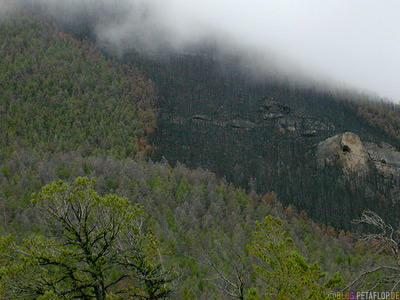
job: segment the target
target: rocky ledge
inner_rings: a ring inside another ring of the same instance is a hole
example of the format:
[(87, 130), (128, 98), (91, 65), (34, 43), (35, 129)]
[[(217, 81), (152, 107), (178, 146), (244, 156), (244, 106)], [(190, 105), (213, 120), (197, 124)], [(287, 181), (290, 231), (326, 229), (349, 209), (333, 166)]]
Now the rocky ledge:
[(359, 175), (364, 175), (368, 173), (373, 166), (379, 172), (386, 177), (396, 176), (400, 176), (400, 152), (394, 147), (386, 143), (380, 145), (370, 142), (363, 142), (358, 135), (351, 132), (347, 132), (345, 133), (336, 135), (319, 143), (317, 148), (316, 155), (317, 162), (320, 167), (327, 166), (341, 166), (346, 173), (356, 173)]

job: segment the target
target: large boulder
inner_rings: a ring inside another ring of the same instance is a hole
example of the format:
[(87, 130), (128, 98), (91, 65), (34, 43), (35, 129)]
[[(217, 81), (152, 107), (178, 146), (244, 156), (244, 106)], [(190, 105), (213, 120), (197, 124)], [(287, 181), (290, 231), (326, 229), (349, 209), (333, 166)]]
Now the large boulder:
[(341, 166), (346, 173), (357, 173), (360, 175), (364, 175), (368, 172), (370, 167), (376, 169), (380, 174), (386, 178), (400, 178), (400, 152), (393, 146), (383, 142), (379, 145), (371, 142), (362, 142), (358, 135), (350, 132), (346, 132), (327, 139), (319, 143), (317, 148), (316, 157), (319, 166)]
[(330, 166), (338, 165), (342, 167), (345, 172), (350, 173), (356, 173), (360, 175), (364, 175), (369, 171), (368, 160), (368, 154), (359, 136), (351, 132), (347, 132), (327, 139), (318, 144), (316, 156), (318, 163), (321, 166), (332, 165)]

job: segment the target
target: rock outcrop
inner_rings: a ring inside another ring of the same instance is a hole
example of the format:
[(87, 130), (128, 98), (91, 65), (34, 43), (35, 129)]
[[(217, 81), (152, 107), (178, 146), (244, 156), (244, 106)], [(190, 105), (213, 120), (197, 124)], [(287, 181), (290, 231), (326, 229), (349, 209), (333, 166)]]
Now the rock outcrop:
[(341, 166), (346, 173), (357, 173), (361, 175), (366, 175), (372, 166), (374, 168), (385, 177), (400, 176), (400, 152), (396, 150), (396, 148), (386, 143), (381, 143), (381, 146), (371, 142), (362, 142), (359, 136), (351, 132), (347, 132), (327, 139), (319, 143), (317, 148), (316, 157), (319, 166), (324, 166), (328, 165), (333, 166)]
[(367, 151), (369, 159), (375, 166), (378, 171), (388, 177), (392, 175), (396, 176), (400, 176), (400, 153), (392, 146), (383, 142), (380, 148), (376, 143), (365, 142), (365, 147)]
[(260, 108), (263, 113), (263, 121), (268, 122), (275, 123), (277, 131), (281, 134), (288, 134), (297, 135), (305, 137), (314, 137), (323, 132), (335, 131), (335, 127), (332, 123), (326, 120), (318, 120), (302, 112), (280, 102), (269, 99), (264, 100)]
[(256, 117), (247, 119), (237, 117), (233, 118), (230, 116), (224, 115), (220, 116), (200, 114), (195, 114), (191, 116), (179, 116), (169, 113), (161, 113), (161, 119), (172, 124), (189, 126), (187, 125), (194, 124), (200, 126), (215, 126), (227, 128), (232, 128), (239, 131), (249, 131), (254, 129), (259, 130), (269, 130), (274, 129), (278, 135), (288, 135), (294, 137), (298, 137), (309, 138), (316, 137), (322, 134), (326, 136), (335, 131), (335, 126), (327, 120), (314, 118), (304, 112), (295, 109), (278, 101), (270, 100), (267, 99), (262, 102), (259, 112), (255, 113)]
[(265, 99), (261, 106), (261, 110), (265, 111), (264, 112), (264, 118), (265, 120), (272, 119), (277, 119), (282, 118), (289, 115), (293, 113), (293, 112), (292, 108), (280, 102), (272, 100), (273, 99)]
[(344, 171), (350, 173), (357, 173), (360, 175), (364, 175), (369, 171), (368, 160), (368, 155), (366, 150), (358, 135), (350, 132), (346, 132), (327, 139), (319, 143), (316, 154), (318, 163), (320, 166), (327, 165), (338, 165), (342, 166)]

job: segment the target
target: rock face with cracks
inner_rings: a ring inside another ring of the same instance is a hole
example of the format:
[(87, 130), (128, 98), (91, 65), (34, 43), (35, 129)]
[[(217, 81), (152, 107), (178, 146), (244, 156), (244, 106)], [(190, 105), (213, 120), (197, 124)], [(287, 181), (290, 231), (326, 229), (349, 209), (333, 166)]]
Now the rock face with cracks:
[(358, 135), (351, 132), (348, 132), (336, 135), (323, 141), (318, 144), (316, 155), (317, 162), (320, 167), (327, 166), (341, 166), (346, 173), (356, 173), (359, 175), (364, 175), (368, 173), (371, 167), (375, 168), (379, 173), (385, 177), (400, 176), (400, 152), (394, 147), (386, 143), (381, 143), (381, 146), (371, 142), (362, 142)]
[(374, 143), (365, 142), (365, 147), (367, 151), (369, 160), (376, 168), (378, 171), (386, 177), (400, 176), (400, 153), (392, 146), (383, 142), (380, 146)]
[(345, 132), (347, 133), (340, 134), (327, 139), (318, 144), (317, 153), (317, 161), (320, 166), (329, 165), (338, 165), (342, 166), (343, 170), (348, 173), (357, 173), (360, 175), (364, 175), (369, 171), (368, 158), (368, 154), (359, 136), (351, 132)]

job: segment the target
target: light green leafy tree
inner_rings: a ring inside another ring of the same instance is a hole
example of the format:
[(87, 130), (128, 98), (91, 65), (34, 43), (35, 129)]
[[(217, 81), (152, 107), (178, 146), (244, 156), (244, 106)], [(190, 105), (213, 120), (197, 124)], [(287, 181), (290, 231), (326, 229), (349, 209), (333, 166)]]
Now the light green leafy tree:
[(259, 261), (254, 267), (255, 276), (258, 282), (258, 286), (248, 291), (247, 299), (251, 300), (260, 299), (278, 299), (282, 300), (299, 299), (326, 299), (328, 295), (324, 292), (333, 287), (341, 282), (340, 275), (336, 274), (324, 284), (319, 283), (326, 275), (322, 273), (317, 263), (309, 265), (306, 261), (295, 249), (294, 241), (292, 240), (287, 232), (283, 230), (280, 219), (269, 216), (262, 222), (256, 222), (256, 231), (253, 236), (253, 242), (248, 246), (249, 253)]
[(52, 183), (44, 187), (39, 194), (33, 194), (33, 203), (42, 211), (45, 227), (43, 236), (33, 236), (18, 244), (11, 236), (1, 237), (0, 242), (0, 292), (4, 299), (154, 299), (166, 299), (172, 292), (171, 284), (176, 278), (176, 273), (163, 261), (162, 251), (156, 238), (151, 232), (142, 230), (146, 215), (140, 205), (132, 206), (127, 199), (113, 195), (99, 196), (93, 189), (94, 181), (87, 178), (77, 178), (75, 182), (70, 186), (62, 182)]

